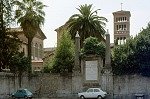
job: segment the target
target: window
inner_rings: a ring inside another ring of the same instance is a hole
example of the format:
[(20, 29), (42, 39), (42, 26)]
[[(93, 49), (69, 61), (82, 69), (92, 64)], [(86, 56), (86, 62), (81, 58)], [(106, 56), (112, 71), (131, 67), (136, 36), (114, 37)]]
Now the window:
[(39, 58), (42, 58), (42, 51), (43, 53), (42, 49), (42, 45), (40, 43), (39, 50)]
[(124, 26), (124, 30), (127, 30), (126, 27), (125, 23)]
[(122, 24), (124, 25), (117, 25), (117, 31), (122, 31), (127, 30), (127, 28), (126, 24)]
[(123, 20), (124, 22), (124, 17), (122, 18)]
[(88, 89), (87, 92), (93, 92), (93, 89)]
[(116, 22), (118, 22), (118, 18), (116, 18)]
[(34, 51), (34, 44), (32, 42), (31, 47), (32, 45), (32, 58), (33, 60), (35, 56)]
[(117, 29), (118, 31), (119, 27), (117, 24)]
[(94, 92), (100, 92), (99, 89), (94, 89)]
[(38, 44), (36, 42), (35, 47), (35, 57), (38, 57)]
[(125, 16), (125, 21), (127, 21), (126, 17)]

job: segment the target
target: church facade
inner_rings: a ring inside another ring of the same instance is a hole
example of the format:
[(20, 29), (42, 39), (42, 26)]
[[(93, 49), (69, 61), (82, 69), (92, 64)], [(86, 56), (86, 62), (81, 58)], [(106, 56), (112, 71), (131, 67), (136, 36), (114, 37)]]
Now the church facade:
[[(35, 36), (32, 41), (32, 49), (31, 53), (32, 51), (32, 57), (31, 55), (32, 61), (32, 72), (37, 71), (41, 71), (43, 68), (43, 53), (44, 55), (43, 48), (43, 42), (45, 38), (46, 40), (46, 37), (40, 28), (39, 30)], [(11, 28), (11, 32), (17, 33), (18, 37), (22, 42), (21, 46), (19, 50), (20, 52), (24, 52), (24, 53), (26, 57), (28, 53), (27, 44), (28, 46), (28, 41), (24, 34), (23, 30), (21, 29), (23, 28)]]

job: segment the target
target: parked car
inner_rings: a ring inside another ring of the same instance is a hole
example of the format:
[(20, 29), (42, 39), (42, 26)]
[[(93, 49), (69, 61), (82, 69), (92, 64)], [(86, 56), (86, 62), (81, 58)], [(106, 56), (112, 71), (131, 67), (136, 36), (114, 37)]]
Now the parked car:
[(103, 91), (99, 88), (89, 88), (86, 92), (78, 93), (78, 97), (81, 99), (89, 98), (93, 98), (102, 99), (106, 97), (107, 93)]
[(12, 97), (13, 99), (18, 98), (31, 99), (32, 99), (33, 95), (28, 89), (21, 89), (19, 90), (15, 91), (17, 92), (12, 93)]

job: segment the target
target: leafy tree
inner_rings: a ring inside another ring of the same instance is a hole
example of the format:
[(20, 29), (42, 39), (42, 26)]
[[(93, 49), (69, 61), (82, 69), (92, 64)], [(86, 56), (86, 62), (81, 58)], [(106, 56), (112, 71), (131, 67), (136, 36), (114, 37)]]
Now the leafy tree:
[(147, 28), (142, 30), (138, 35), (134, 38), (129, 39), (126, 44), (115, 47), (114, 49), (112, 62), (113, 70), (114, 74), (120, 75), (131, 74), (139, 74), (145, 76), (150, 76), (150, 60), (149, 62), (150, 56), (150, 40), (149, 42), (150, 36), (150, 24), (148, 24)]
[(10, 27), (10, 23), (11, 25), (13, 21), (12, 12), (12, 0), (0, 0), (0, 71), (2, 71), (2, 69), (9, 68), (9, 66), (11, 63), (11, 62), (10, 58), (15, 54), (18, 52), (20, 42), (18, 38), (15, 34), (11, 34), (8, 29)]
[(74, 65), (74, 45), (68, 32), (66, 31), (64, 31), (61, 38), (57, 48), (56, 51), (54, 58), (52, 72), (64, 74), (69, 73), (71, 73)]
[(101, 41), (100, 43), (96, 37), (91, 37), (91, 36), (87, 38), (86, 38), (84, 42), (83, 48), (81, 50), (81, 56), (93, 54), (94, 55), (100, 55), (104, 60), (105, 56), (105, 46)]
[(84, 39), (85, 39), (90, 36), (95, 37), (96, 37), (101, 40), (104, 40), (103, 36), (105, 33), (104, 27), (105, 27), (107, 20), (105, 17), (98, 16), (97, 14), (99, 9), (93, 11), (92, 8), (92, 4), (88, 5), (87, 4), (83, 5), (80, 5), (79, 8), (76, 9), (81, 13), (79, 14), (75, 14), (71, 16), (67, 23), (67, 27), (70, 31), (72, 38), (74, 39), (75, 36), (77, 32), (77, 30), (79, 34), (81, 39), (81, 47), (83, 44)]
[(112, 56), (113, 58), (112, 63), (113, 69), (112, 67), (114, 74), (120, 75), (127, 74), (131, 74), (136, 73), (136, 65), (134, 60), (135, 56), (134, 58), (134, 52), (131, 48), (130, 45), (132, 45), (133, 41), (132, 43), (133, 39), (130, 39), (130, 41), (126, 41), (128, 42), (124, 45), (115, 46), (115, 49), (114, 47)]
[(2, 29), (4, 33), (4, 31), (7, 27), (8, 29), (8, 25), (9, 27), (12, 21), (13, 21), (12, 12), (12, 4), (13, 6), (12, 0), (0, 0), (0, 25), (1, 35), (2, 33)]
[[(31, 65), (31, 46), (32, 40), (38, 31), (39, 31), (40, 25), (44, 24), (44, 20), (45, 12), (43, 10), (44, 7), (46, 7), (42, 2), (35, 0), (24, 0), (20, 1), (16, 0), (14, 2), (18, 7), (18, 9), (16, 11), (16, 15), (15, 17), (22, 28), (26, 37), (27, 37), (28, 41), (28, 55), (30, 62)], [(31, 72), (31, 68), (30, 66), (30, 71), (28, 72)]]
[(136, 61), (138, 64), (139, 68), (138, 73), (139, 73), (144, 76), (150, 76), (150, 60), (149, 62), (150, 56), (150, 22), (147, 27), (141, 31), (137, 37), (135, 37), (136, 42), (135, 53)]
[(28, 70), (30, 66), (29, 59), (26, 57), (25, 57), (23, 52), (15, 54), (12, 58), (11, 56), (11, 65), (10, 69), (12, 73), (13, 71), (13, 73), (18, 75), (19, 77), (19, 85), (21, 88), (21, 80), (23, 79), (21, 79), (24, 72), (27, 71), (28, 71)]
[(17, 37), (18, 36), (8, 33), (7, 34), (7, 35), (4, 40), (3, 43), (3, 45), (0, 49), (0, 62), (1, 70), (6, 68), (10, 68), (10, 65), (12, 64), (11, 61), (12, 63), (11, 58), (12, 57), (17, 53), (18, 53), (21, 42), (20, 41)]
[(50, 57), (52, 58), (49, 58), (47, 62), (45, 63), (43, 71), (45, 72), (43, 73), (50, 73), (51, 72), (53, 67), (54, 57)]

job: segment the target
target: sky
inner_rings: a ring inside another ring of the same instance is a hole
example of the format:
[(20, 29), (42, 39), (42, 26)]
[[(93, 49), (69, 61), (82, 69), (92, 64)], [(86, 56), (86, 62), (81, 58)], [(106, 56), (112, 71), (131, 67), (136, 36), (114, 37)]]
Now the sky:
[(44, 48), (52, 47), (56, 47), (57, 45), (57, 34), (55, 30), (56, 29), (61, 26), (65, 24), (65, 23), (69, 18), (71, 16), (74, 14), (75, 14), (79, 13), (77, 9), (75, 8), (79, 8), (80, 5), (89, 4), (93, 4), (93, 10), (102, 9), (98, 12), (98, 16), (102, 16), (108, 19), (108, 21), (106, 24), (106, 28), (104, 29), (109, 29), (110, 39), (111, 37), (110, 41), (112, 44), (114, 39), (113, 36), (113, 12), (120, 11), (121, 9), (121, 3), (123, 3), (122, 6), (122, 10), (129, 11), (130, 11), (131, 15), (130, 20), (130, 35), (134, 37), (136, 35), (143, 29), (141, 28), (146, 28), (147, 25), (150, 21), (150, 8), (149, 3), (150, 5), (150, 0), (41, 0), (43, 3), (44, 4), (48, 6), (49, 7), (44, 8), (45, 14), (45, 22), (43, 26), (42, 25), (42, 29), (47, 38), (47, 39), (44, 40)]

